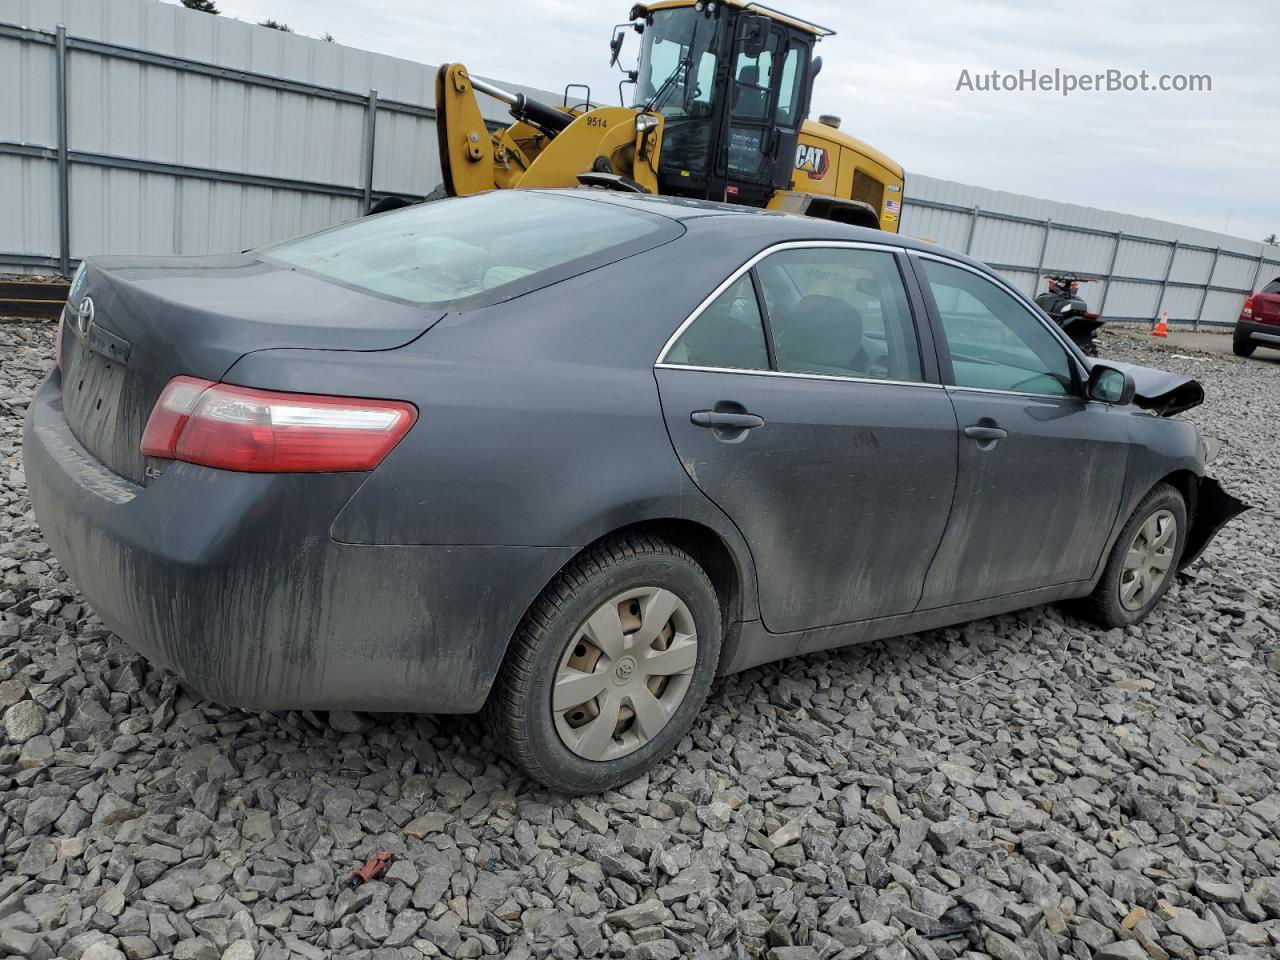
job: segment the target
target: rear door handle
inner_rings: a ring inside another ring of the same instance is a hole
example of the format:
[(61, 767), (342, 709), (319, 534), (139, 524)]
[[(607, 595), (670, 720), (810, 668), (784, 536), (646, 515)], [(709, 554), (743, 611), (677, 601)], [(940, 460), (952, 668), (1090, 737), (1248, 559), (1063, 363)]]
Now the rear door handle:
[(1007, 431), (995, 425), (994, 421), (984, 418), (985, 422), (967, 426), (962, 430), (965, 436), (976, 441), (978, 449), (984, 451), (990, 451), (1002, 440), (1007, 437)]
[(971, 425), (964, 428), (964, 432), (965, 436), (975, 440), (986, 441), (998, 441), (1007, 437), (1007, 431), (1001, 428), (995, 426), (979, 425)]
[(737, 413), (708, 410), (699, 410), (691, 413), (690, 418), (694, 425), (702, 427), (714, 427), (738, 430), (745, 430), (764, 426), (765, 420), (759, 416), (747, 413)]

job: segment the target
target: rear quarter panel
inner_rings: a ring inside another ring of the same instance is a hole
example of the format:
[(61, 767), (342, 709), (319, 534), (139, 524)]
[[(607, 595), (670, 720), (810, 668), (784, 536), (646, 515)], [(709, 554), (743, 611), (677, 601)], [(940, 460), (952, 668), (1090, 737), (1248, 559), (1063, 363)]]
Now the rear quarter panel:
[(756, 594), (748, 547), (731, 521), (692, 484), (676, 456), (666, 432), (652, 366), (661, 346), (683, 318), (745, 255), (694, 273), (653, 251), (627, 261), (627, 269), (608, 267), (503, 304), (445, 317), (417, 342), (396, 350), (359, 354), (338, 351), (272, 350), (246, 355), (224, 378), (230, 382), (270, 389), (403, 399), (416, 404), (420, 417), (411, 431), (343, 508), (330, 529), (334, 540), (355, 544), (581, 547), (623, 526), (647, 520), (688, 519), (714, 530), (729, 547), (744, 578), (742, 616), (754, 618)]

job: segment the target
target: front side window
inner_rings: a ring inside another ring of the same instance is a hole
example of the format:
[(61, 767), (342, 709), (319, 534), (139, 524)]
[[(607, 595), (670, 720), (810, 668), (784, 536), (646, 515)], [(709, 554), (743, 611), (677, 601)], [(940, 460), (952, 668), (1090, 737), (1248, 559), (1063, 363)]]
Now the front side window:
[(745, 273), (704, 310), (685, 331), (665, 356), (665, 362), (674, 364), (748, 370), (769, 370), (769, 365), (762, 320), (749, 272)]
[(418, 303), (443, 303), (496, 291), (495, 296), (514, 295), (601, 265), (666, 239), (681, 229), (669, 219), (602, 202), (521, 191), (495, 191), (489, 194), (420, 204), (388, 214), (359, 219), (322, 232), (262, 249), (262, 255), (377, 294)]
[(1074, 387), (1073, 367), (1067, 350), (1043, 323), (1006, 291), (976, 273), (930, 259), (920, 259), (941, 319), (957, 386), (1051, 395), (1069, 395)]
[(910, 381), (922, 380), (918, 342), (901, 275), (893, 253), (855, 248), (808, 248), (777, 252), (757, 265), (774, 343), (777, 370), (788, 372)]

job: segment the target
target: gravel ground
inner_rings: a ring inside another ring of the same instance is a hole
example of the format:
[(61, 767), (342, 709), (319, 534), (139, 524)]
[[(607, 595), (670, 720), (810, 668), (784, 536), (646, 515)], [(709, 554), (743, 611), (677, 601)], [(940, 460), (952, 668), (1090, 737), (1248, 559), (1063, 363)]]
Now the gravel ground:
[[(647, 778), (599, 798), (564, 800), (520, 779), (467, 719), (242, 712), (197, 699), (102, 628), (41, 542), (24, 489), (19, 431), (26, 398), (51, 359), (49, 326), (0, 325), (0, 956), (84, 958), (484, 957), (609, 957), (932, 958), (1277, 956), (1280, 949), (1280, 597), (1275, 578), (1280, 525), (1270, 497), (1279, 480), (1280, 367), (1217, 357), (1176, 358), (1141, 336), (1107, 335), (1104, 352), (1195, 373), (1207, 382), (1208, 403), (1189, 416), (1230, 443), (1215, 468), (1228, 487), (1260, 507), (1230, 527), (1143, 627), (1099, 632), (1052, 607), (758, 669), (722, 682), (691, 736)], [(352, 890), (344, 883), (354, 866), (383, 848), (396, 856), (383, 878)]]

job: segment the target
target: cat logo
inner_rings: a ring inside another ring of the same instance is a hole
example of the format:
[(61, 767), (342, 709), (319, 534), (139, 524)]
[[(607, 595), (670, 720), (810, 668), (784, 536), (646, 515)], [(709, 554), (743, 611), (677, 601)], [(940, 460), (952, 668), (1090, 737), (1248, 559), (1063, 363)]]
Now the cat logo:
[(806, 172), (810, 180), (823, 180), (829, 168), (828, 152), (824, 147), (808, 144), (799, 144), (797, 150), (795, 168)]

